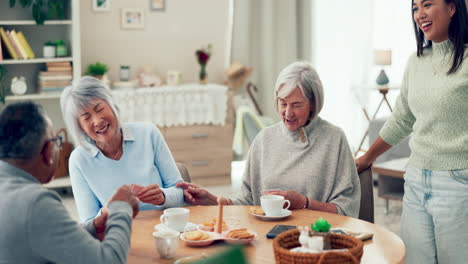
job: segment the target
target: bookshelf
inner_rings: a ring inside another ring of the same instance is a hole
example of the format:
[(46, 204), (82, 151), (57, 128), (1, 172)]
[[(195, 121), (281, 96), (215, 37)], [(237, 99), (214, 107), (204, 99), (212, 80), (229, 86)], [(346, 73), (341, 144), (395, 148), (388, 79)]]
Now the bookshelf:
[[(32, 19), (31, 8), (21, 8), (18, 2), (14, 8), (9, 8), (9, 1), (0, 0), (0, 26), (7, 30), (21, 31), (35, 54), (35, 59), (20, 60), (16, 60), (5, 58), (6, 47), (2, 44), (3, 58), (0, 63), (8, 72), (5, 84), (7, 93), (6, 104), (12, 103), (25, 100), (32, 100), (42, 105), (53, 123), (56, 129), (65, 127), (59, 104), (60, 92), (38, 93), (38, 76), (40, 71), (44, 71), (46, 63), (51, 62), (70, 62), (73, 66), (72, 78), (75, 79), (81, 77), (80, 16), (80, 0), (63, 0), (65, 3), (65, 18), (61, 20), (46, 20), (44, 25), (36, 25), (36, 22)], [(57, 58), (43, 58), (43, 44), (48, 41), (55, 41), (58, 40), (65, 40), (69, 56)], [(25, 76), (28, 89), (26, 94), (19, 96), (12, 95), (9, 87), (14, 76)], [(0, 103), (0, 110), (4, 107)]]
[[(7, 74), (5, 83), (7, 96), (6, 102), (25, 100), (58, 99), (57, 94), (38, 94), (38, 75), (40, 71), (46, 70), (46, 63), (53, 62), (70, 62), (73, 67), (72, 77), (75, 79), (81, 77), (81, 67), (79, 15), (79, 0), (64, 0), (65, 4), (65, 19), (61, 20), (46, 20), (44, 25), (36, 25), (36, 22), (32, 19), (31, 8), (21, 8), (18, 2), (14, 8), (9, 8), (9, 1), (0, 1), (0, 26), (7, 30), (21, 31), (35, 54), (35, 59), (12, 59), (6, 56), (7, 51), (5, 45), (2, 45), (3, 55), (3, 60), (0, 60), (0, 64), (6, 68)], [(43, 44), (48, 41), (55, 41), (58, 40), (64, 40), (68, 51), (69, 56), (57, 58), (43, 58)], [(24, 76), (28, 88), (26, 94), (22, 96), (13, 96), (9, 88), (12, 78), (16, 76)], [(56, 106), (59, 111), (59, 101), (57, 100)]]

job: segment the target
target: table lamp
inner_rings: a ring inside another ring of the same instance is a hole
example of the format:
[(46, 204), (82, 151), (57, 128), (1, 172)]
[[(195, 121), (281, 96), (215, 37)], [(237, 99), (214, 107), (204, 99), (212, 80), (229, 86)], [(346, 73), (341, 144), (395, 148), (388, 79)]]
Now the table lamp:
[[(391, 65), (392, 61), (392, 53), (390, 49), (387, 49), (383, 50), (374, 50), (374, 64), (377, 65)], [(381, 70), (375, 82), (379, 85), (385, 85), (389, 83), (389, 80), (383, 68)]]

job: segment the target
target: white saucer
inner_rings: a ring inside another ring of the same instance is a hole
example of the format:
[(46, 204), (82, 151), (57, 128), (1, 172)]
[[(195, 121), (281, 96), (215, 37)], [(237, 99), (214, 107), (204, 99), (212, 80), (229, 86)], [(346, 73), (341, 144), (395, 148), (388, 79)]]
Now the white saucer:
[(251, 214), (258, 218), (262, 220), (268, 221), (272, 221), (279, 220), (286, 218), (292, 214), (292, 211), (287, 209), (283, 209), (281, 215), (277, 216), (271, 216), (263, 215)]
[[(197, 230), (197, 225), (193, 223), (189, 222), (188, 222), (185, 227), (184, 230), (176, 230), (174, 231), (183, 232), (189, 232), (195, 230)], [(162, 223), (154, 226), (154, 229), (159, 231), (172, 230), (173, 230), (166, 225)]]

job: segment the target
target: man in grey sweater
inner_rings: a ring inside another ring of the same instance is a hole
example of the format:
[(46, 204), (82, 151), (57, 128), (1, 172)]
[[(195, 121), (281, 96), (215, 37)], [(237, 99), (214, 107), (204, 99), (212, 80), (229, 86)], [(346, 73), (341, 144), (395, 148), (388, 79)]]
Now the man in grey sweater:
[[(282, 121), (270, 127), (265, 128), (257, 135), (252, 144), (247, 157), (246, 169), (244, 173), (240, 198), (233, 200), (226, 199), (225, 204), (260, 205), (260, 197), (264, 194), (272, 194), (284, 196), (291, 204), (289, 209), (308, 209), (356, 217), (359, 213), (360, 197), (360, 184), (354, 161), (345, 136), (342, 130), (322, 119), (318, 116), (323, 104), (323, 88), (317, 73), (308, 63), (297, 62), (288, 66), (280, 73), (275, 86), (275, 96), (277, 104), (277, 109)], [(192, 204), (217, 204), (217, 197), (196, 185), (188, 183), (180, 183), (175, 186), (184, 188), (185, 200)]]
[(2, 229), (0, 240), (0, 263), (125, 263), (129, 247), (132, 217), (138, 213), (138, 203), (132, 192), (128, 186), (123, 186), (114, 193), (102, 215), (80, 226), (77, 222), (71, 219), (57, 194), (41, 186), (52, 179), (58, 165), (59, 149), (61, 142), (61, 137), (54, 136), (51, 121), (45, 114), (41, 106), (31, 102), (22, 102), (7, 106), (0, 115), (0, 192), (2, 196), (0, 203), (0, 225)]

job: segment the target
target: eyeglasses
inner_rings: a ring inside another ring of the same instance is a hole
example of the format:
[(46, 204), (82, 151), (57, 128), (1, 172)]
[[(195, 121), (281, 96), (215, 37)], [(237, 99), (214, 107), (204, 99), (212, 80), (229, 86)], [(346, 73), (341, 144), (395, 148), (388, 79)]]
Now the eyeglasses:
[(47, 143), (51, 142), (55, 142), (58, 148), (61, 148), (63, 144), (63, 140), (62, 136), (58, 136), (48, 139), (45, 141), (41, 151), (42, 154), (44, 150)]

